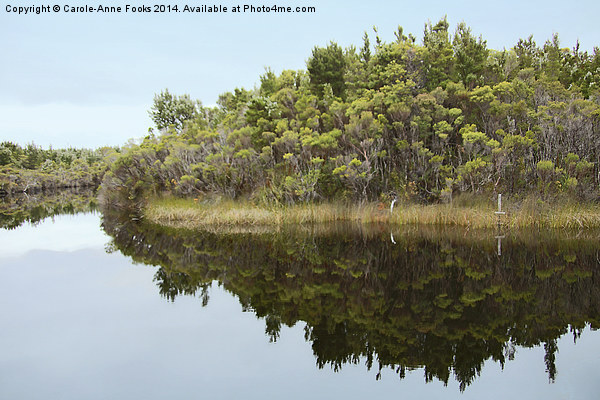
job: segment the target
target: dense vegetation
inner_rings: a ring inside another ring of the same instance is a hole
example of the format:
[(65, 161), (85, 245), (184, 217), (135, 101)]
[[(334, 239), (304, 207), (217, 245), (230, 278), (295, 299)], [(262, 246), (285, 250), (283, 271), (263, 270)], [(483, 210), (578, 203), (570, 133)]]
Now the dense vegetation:
[(151, 115), (158, 129), (147, 136), (139, 146), (132, 147), (115, 162), (104, 180), (105, 198), (115, 204), (125, 200), (143, 201), (148, 195), (163, 192), (184, 196), (218, 195), (233, 198), (245, 197), (265, 203), (294, 203), (321, 199), (384, 200), (394, 196), (422, 201), (450, 201), (455, 193), (509, 193), (516, 197), (533, 192), (543, 198), (559, 193), (580, 199), (596, 199), (599, 186), (600, 134), (600, 51), (596, 47), (592, 53), (561, 47), (557, 34), (540, 47), (530, 36), (509, 49), (492, 50), (462, 22), (452, 34), (445, 18), (434, 24), (426, 23), (421, 44), (398, 28), (395, 42), (383, 42), (375, 30), (373, 46), (366, 32), (361, 47), (342, 48), (336, 43), (314, 48), (304, 71), (285, 70), (278, 75), (268, 69), (260, 78), (260, 86), (252, 90), (238, 88), (220, 96), (217, 107), (206, 107), (186, 95), (178, 96), (166, 90), (155, 96)]
[(215, 281), (239, 298), (242, 307), (264, 319), (266, 333), (273, 342), (279, 338), (282, 326), (293, 326), (300, 321), (306, 322), (305, 338), (311, 344), (318, 366), (341, 369), (347, 364), (363, 364), (379, 372), (385, 368), (392, 368), (402, 377), (411, 369), (424, 368), (426, 381), (438, 379), (446, 383), (454, 375), (462, 390), (475, 380), (487, 359), (505, 365), (515, 356), (517, 346), (544, 346), (546, 370), (551, 381), (558, 372), (555, 363), (558, 338), (570, 331), (577, 337), (586, 326), (598, 329), (599, 304), (597, 233), (559, 234), (507, 235), (501, 242), (502, 256), (497, 256), (497, 242), (493, 231), (436, 230), (423, 228), (389, 231), (380, 225), (353, 231), (351, 224), (310, 227), (295, 226), (285, 231), (219, 234), (202, 231), (181, 231), (139, 223), (104, 212), (103, 228), (113, 239), (111, 246), (136, 261), (159, 266), (155, 278), (160, 294), (171, 300), (183, 295), (196, 295), (205, 305), (209, 301), (211, 284)]
[(116, 149), (107, 147), (94, 150), (69, 148), (65, 149), (44, 149), (32, 143), (24, 147), (14, 143), (5, 141), (0, 144), (0, 195), (20, 193), (33, 193), (43, 190), (51, 190), (71, 188), (98, 187), (107, 168), (107, 164), (110, 160), (115, 158)]

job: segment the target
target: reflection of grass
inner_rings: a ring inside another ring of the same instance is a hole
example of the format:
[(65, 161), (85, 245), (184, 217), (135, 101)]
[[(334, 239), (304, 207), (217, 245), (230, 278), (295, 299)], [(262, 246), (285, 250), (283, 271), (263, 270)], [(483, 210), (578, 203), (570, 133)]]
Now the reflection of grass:
[[(381, 203), (352, 204), (340, 203), (299, 204), (287, 206), (259, 206), (248, 201), (183, 199), (167, 197), (151, 200), (145, 210), (145, 217), (155, 223), (176, 227), (194, 228), (203, 227), (225, 227), (240, 226), (249, 227), (268, 226), (273, 227), (291, 224), (326, 223), (340, 221), (350, 221), (360, 223), (387, 223), (397, 225), (406, 225), (410, 224), (431, 225), (462, 226), (472, 228), (491, 228), (497, 226), (499, 219), (494, 213), (496, 204), (483, 197), (473, 197), (457, 201), (453, 204), (441, 204), (423, 205), (406, 203), (397, 204), (391, 214), (388, 205)], [(571, 202), (550, 204), (536, 200), (527, 199), (515, 204), (509, 204), (504, 215), (500, 219), (504, 226), (515, 228), (589, 228), (600, 227), (600, 208), (591, 204), (583, 204)]]

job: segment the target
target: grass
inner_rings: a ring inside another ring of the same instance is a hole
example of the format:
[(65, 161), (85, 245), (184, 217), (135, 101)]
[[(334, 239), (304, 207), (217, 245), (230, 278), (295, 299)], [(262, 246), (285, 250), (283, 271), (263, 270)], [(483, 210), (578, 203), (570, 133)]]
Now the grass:
[(384, 221), (389, 215), (376, 209), (372, 203), (362, 206), (337, 203), (310, 204), (292, 205), (284, 207), (280, 206), (260, 207), (252, 203), (243, 201), (222, 200), (206, 202), (188, 199), (166, 198), (152, 199), (144, 211), (145, 218), (153, 222), (168, 226), (189, 227), (242, 225), (249, 226), (278, 226), (289, 224), (322, 223), (338, 221), (346, 221), (359, 220), (363, 222)]
[(548, 203), (532, 197), (516, 202), (505, 201), (506, 215), (499, 217), (495, 214), (495, 203), (485, 196), (460, 198), (452, 204), (434, 204), (430, 205), (408, 204), (396, 204), (392, 214), (388, 204), (374, 202), (362, 204), (333, 203), (301, 204), (286, 206), (260, 206), (246, 201), (182, 199), (168, 197), (151, 199), (144, 211), (144, 215), (147, 220), (162, 225), (192, 229), (197, 228), (235, 226), (267, 226), (274, 227), (292, 224), (308, 224), (347, 221), (362, 223), (381, 223), (399, 225), (411, 224), (461, 226), (473, 228), (495, 228), (500, 220), (504, 226), (514, 228), (600, 228), (600, 207), (593, 204), (583, 204), (571, 201)]

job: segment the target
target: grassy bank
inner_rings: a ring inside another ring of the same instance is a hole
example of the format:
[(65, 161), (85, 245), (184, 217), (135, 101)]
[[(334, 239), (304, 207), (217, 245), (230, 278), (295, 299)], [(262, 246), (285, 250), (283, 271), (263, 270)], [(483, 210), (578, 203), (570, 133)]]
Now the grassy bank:
[[(361, 223), (417, 224), (462, 226), (474, 228), (491, 228), (497, 226), (498, 218), (494, 213), (495, 205), (491, 200), (482, 196), (456, 201), (452, 204), (441, 204), (425, 205), (397, 203), (391, 214), (389, 204), (379, 203), (354, 204), (336, 203), (306, 204), (283, 206), (260, 207), (250, 202), (225, 200), (211, 201), (171, 198), (158, 198), (150, 201), (144, 211), (145, 218), (152, 222), (170, 227), (196, 228), (226, 226), (281, 226), (287, 224), (325, 223), (339, 221), (352, 221)], [(592, 204), (582, 204), (568, 201), (560, 202), (544, 202), (534, 199), (526, 199), (515, 203), (506, 202), (506, 215), (499, 217), (504, 226), (516, 228), (600, 228), (600, 207)]]

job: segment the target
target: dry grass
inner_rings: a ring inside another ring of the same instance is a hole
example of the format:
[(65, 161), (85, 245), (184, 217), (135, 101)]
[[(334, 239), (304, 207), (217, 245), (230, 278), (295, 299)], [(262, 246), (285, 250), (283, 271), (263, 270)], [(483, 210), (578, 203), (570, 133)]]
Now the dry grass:
[(162, 198), (151, 200), (145, 210), (145, 218), (154, 223), (174, 227), (194, 228), (228, 226), (269, 226), (274, 227), (293, 224), (325, 223), (339, 221), (350, 221), (360, 223), (386, 223), (398, 225), (410, 224), (460, 226), (475, 228), (487, 228), (496, 227), (499, 221), (505, 226), (513, 228), (593, 228), (600, 227), (600, 207), (594, 205), (574, 203), (554, 204), (543, 203), (538, 200), (525, 200), (515, 204), (508, 204), (505, 215), (499, 217), (494, 213), (495, 209), (491, 202), (478, 200), (464, 203), (423, 205), (409, 204), (397, 204), (391, 214), (388, 205), (380, 203), (352, 204), (337, 203), (303, 204), (284, 207), (261, 207), (249, 202), (225, 200), (206, 202), (188, 199)]
[(333, 221), (388, 222), (389, 216), (385, 211), (378, 209), (374, 204), (357, 205), (334, 204), (330, 203), (293, 205), (286, 207), (260, 207), (248, 202), (236, 202), (228, 200), (207, 203), (186, 199), (163, 198), (151, 200), (144, 211), (144, 215), (147, 220), (160, 224), (177, 227), (230, 226), (234, 225), (251, 226), (279, 226), (287, 224), (301, 224), (335, 222)]

